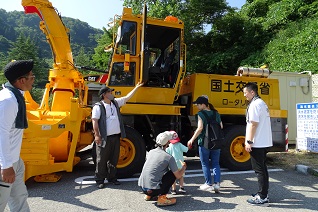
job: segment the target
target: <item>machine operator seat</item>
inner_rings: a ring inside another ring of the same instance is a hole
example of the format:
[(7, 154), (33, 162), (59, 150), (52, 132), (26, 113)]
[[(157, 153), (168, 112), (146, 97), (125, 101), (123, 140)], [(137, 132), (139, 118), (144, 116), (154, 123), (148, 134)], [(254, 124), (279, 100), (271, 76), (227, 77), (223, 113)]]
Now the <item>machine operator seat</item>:
[(154, 61), (153, 67), (161, 67), (163, 60), (163, 54), (159, 54), (161, 55)]
[(160, 54), (158, 58), (157, 57), (153, 64), (150, 68), (150, 70), (149, 68), (150, 73), (156, 74), (160, 74), (161, 72), (161, 68), (163, 60), (163, 54)]
[(176, 55), (177, 51), (175, 50), (174, 50), (170, 52), (169, 55), (164, 62), (161, 72), (163, 73), (167, 73), (169, 71), (170, 67), (172, 64)]
[(177, 51), (175, 50), (174, 50), (169, 53), (169, 54), (161, 65), (161, 67), (155, 66), (150, 67), (149, 71), (151, 75), (149, 77), (151, 82), (157, 85), (159, 85), (165, 87), (167, 86), (167, 82), (169, 82), (169, 80), (167, 80), (167, 74), (169, 74), (170, 69), (176, 55)]

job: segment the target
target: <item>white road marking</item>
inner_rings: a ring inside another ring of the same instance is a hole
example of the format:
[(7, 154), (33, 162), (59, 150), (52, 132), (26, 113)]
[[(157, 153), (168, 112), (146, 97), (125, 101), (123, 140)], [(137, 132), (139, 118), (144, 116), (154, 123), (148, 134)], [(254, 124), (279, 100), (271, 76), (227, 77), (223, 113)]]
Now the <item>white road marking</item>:
[[(84, 176), (75, 179), (75, 183), (82, 185), (88, 185), (95, 184), (94, 176)], [(185, 178), (198, 177), (199, 177), (203, 176), (202, 169), (198, 169), (196, 170), (186, 170)], [(228, 170), (226, 169), (221, 169), (222, 172), (221, 173), (221, 175), (230, 175), (241, 174), (254, 173), (254, 171), (253, 170), (245, 171), (222, 171), (223, 170)], [(139, 175), (138, 177), (128, 178), (123, 179), (119, 179), (120, 182), (129, 182), (138, 181)], [(283, 171), (283, 169), (268, 169), (268, 172), (274, 172)], [(191, 173), (196, 173), (199, 172), (198, 174), (188, 174)], [(105, 183), (107, 183), (107, 180), (105, 180)]]

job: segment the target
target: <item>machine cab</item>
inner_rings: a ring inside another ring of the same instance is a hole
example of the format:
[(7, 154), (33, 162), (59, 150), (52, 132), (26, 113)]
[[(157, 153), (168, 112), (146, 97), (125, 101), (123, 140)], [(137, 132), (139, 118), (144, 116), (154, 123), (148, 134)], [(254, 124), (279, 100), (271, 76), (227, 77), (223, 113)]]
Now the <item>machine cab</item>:
[[(170, 16), (163, 20), (147, 18), (145, 12), (142, 18), (141, 15), (136, 16), (131, 14), (131, 8), (124, 8), (123, 14), (118, 26), (117, 32), (115, 36), (113, 54), (109, 72), (108, 85), (118, 91), (122, 91), (128, 87), (129, 91), (139, 80), (144, 82), (143, 90), (147, 89), (153, 94), (163, 92), (168, 95), (169, 103), (173, 102), (181, 78), (185, 71), (183, 67), (184, 60), (183, 29), (183, 23), (175, 17)], [(153, 101), (160, 104), (160, 101), (147, 99), (142, 102)], [(166, 89), (166, 91), (161, 90)]]

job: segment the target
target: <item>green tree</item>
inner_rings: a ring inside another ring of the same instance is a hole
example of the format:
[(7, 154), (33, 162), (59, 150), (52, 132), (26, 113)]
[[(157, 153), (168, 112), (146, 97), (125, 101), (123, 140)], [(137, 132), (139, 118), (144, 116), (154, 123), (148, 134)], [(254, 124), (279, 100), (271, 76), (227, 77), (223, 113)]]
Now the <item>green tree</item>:
[(44, 60), (39, 58), (39, 49), (38, 49), (36, 44), (35, 43), (30, 37), (26, 37), (22, 34), (20, 34), (20, 35), (17, 39), (17, 40), (13, 45), (13, 47), (9, 50), (8, 57), (9, 60), (26, 60), (31, 59), (33, 60), (35, 65), (34, 64), (33, 72), (36, 76), (35, 88), (36, 87), (40, 86), (38, 87), (44, 86), (48, 78), (48, 74), (49, 66)]
[(303, 20), (296, 22), (290, 23), (286, 29), (281, 31), (274, 37), (273, 41), (267, 44), (263, 50), (264, 57), (272, 69), (280, 71), (300, 72), (303, 71), (311, 71), (314, 73), (318, 73), (318, 60), (317, 62), (318, 54), (317, 48), (318, 46), (318, 35), (317, 31), (318, 27), (318, 17), (315, 18)]
[(0, 64), (0, 68), (1, 66), (0, 71), (1, 69), (0, 74), (0, 84), (3, 84), (6, 80), (5, 76), (4, 75), (3, 69), (7, 63), (7, 59), (4, 53), (0, 52), (0, 59), (1, 57)]
[[(81, 47), (77, 56), (75, 56), (74, 61), (75, 61), (75, 65), (78, 66), (83, 66), (90, 67), (91, 65), (91, 60), (88, 54), (85, 53), (85, 51), (84, 47)], [(87, 74), (90, 72), (88, 71), (82, 71), (81, 70), (82, 74)]]
[(98, 44), (97, 45), (97, 46), (94, 50), (95, 52), (92, 57), (93, 63), (94, 65), (95, 63), (95, 68), (102, 70), (107, 70), (109, 65), (110, 55), (111, 57), (111, 52), (105, 52), (105, 47), (109, 46), (112, 42), (112, 34), (111, 30), (113, 29), (108, 30), (105, 28), (103, 28), (104, 34), (97, 39)]
[(31, 93), (33, 97), (36, 102), (40, 102), (42, 96), (41, 93), (43, 94), (43, 89), (48, 79), (48, 76), (49, 66), (45, 61), (44, 59), (39, 58), (39, 50), (36, 45), (34, 41), (29, 37), (25, 37), (22, 33), (17, 39), (17, 40), (14, 44), (13, 42), (13, 47), (9, 50), (8, 55), (8, 59), (9, 61), (14, 60), (25, 60), (32, 59), (34, 62), (33, 73), (35, 74), (36, 78), (34, 85), (34, 93), (32, 90)]
[[(306, 70), (316, 73), (318, 72), (317, 53), (316, 49), (318, 40), (317, 33), (318, 1), (310, 0), (273, 0), (269, 1), (263, 0), (255, 0), (248, 3), (239, 13), (244, 19), (261, 26), (264, 33), (261, 38), (263, 42), (256, 51), (252, 51), (241, 63), (250, 66), (255, 66), (261, 62), (268, 64), (271, 70), (300, 72)], [(263, 7), (263, 13), (258, 13), (261, 9)], [(252, 38), (249, 40), (257, 40)]]

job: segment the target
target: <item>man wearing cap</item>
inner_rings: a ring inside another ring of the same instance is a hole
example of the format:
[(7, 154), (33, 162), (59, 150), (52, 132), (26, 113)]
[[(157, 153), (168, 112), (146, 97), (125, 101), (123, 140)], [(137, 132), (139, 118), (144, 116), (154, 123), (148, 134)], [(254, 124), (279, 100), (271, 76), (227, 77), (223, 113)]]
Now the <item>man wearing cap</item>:
[(179, 169), (173, 156), (172, 156), (165, 151), (169, 144), (169, 140), (173, 140), (175, 133), (174, 131), (166, 131), (159, 134), (156, 138), (156, 143), (158, 147), (150, 151), (149, 152), (141, 174), (138, 181), (138, 185), (146, 195), (144, 199), (147, 201), (154, 199), (154, 197), (158, 197), (157, 202), (157, 206), (165, 206), (172, 205), (176, 203), (176, 198), (167, 198), (166, 196), (175, 180), (181, 178), (185, 171), (187, 165), (183, 162), (181, 167), (183, 168)]
[(0, 92), (0, 118), (1, 122), (0, 127), (0, 166), (1, 170), (0, 181), (0, 211), (4, 211), (7, 203), (11, 211), (30, 211), (27, 201), (28, 193), (24, 181), (24, 169), (25, 171), (24, 163), (20, 157), (21, 146), (22, 142), (23, 130), (28, 127), (25, 101), (23, 95), (24, 91), (30, 91), (34, 82), (34, 76), (32, 72), (34, 62), (31, 60), (17, 60), (19, 61), (14, 61), (7, 64), (4, 69), (4, 74), (9, 82), (5, 83), (2, 90)]
[(112, 92), (114, 89), (105, 86), (101, 88), (98, 94), (101, 101), (96, 103), (93, 108), (92, 113), (92, 121), (94, 133), (94, 140), (96, 144), (96, 161), (95, 180), (99, 189), (104, 188), (104, 181), (106, 177), (109, 183), (110, 182), (118, 186), (121, 183), (117, 180), (116, 173), (116, 168), (119, 156), (120, 148), (120, 138), (124, 138), (126, 137), (123, 120), (120, 111), (120, 107), (124, 105), (135, 93), (143, 84), (139, 82), (132, 91), (125, 96), (120, 98), (114, 98)]

